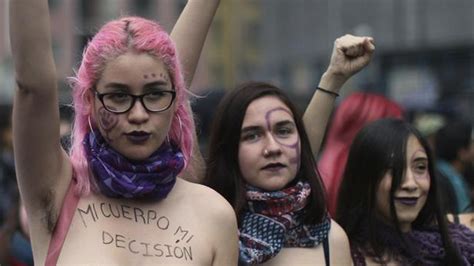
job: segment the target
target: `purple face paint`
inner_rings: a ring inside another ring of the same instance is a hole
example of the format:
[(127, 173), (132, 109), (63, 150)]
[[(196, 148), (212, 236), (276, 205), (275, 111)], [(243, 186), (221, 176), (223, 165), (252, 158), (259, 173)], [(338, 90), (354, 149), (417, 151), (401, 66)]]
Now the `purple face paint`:
[(144, 79), (148, 79), (148, 75), (146, 73), (143, 77)]
[(160, 73), (159, 76), (161, 78), (168, 82), (169, 82), (169, 78), (168, 75), (164, 74), (165, 73)]
[[(272, 132), (275, 141), (281, 145), (288, 148), (293, 149), (295, 150), (296, 156), (292, 158), (290, 158), (290, 163), (297, 164), (298, 169), (300, 166), (300, 142), (299, 133), (295, 142), (293, 143), (286, 143), (282, 142), (279, 138), (275, 137)], [(272, 133), (271, 126), (271, 116), (277, 112), (280, 111), (284, 112), (288, 114), (292, 117), (293, 117), (292, 113), (288, 110), (282, 107), (278, 107), (268, 111), (265, 115), (265, 118), (267, 126), (267, 130)]]
[(112, 129), (117, 125), (118, 121), (118, 116), (108, 111), (103, 107), (102, 106), (99, 110), (99, 121), (100, 127), (104, 130), (106, 134), (105, 139), (106, 137), (107, 141), (111, 142), (111, 139), (109, 138), (109, 134)]

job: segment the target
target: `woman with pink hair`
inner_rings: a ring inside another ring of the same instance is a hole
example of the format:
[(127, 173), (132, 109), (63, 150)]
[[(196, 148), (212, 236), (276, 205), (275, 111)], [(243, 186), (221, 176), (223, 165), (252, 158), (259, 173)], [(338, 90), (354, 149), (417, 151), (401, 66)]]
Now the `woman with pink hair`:
[(328, 133), (325, 146), (318, 165), (319, 170), (326, 188), (328, 203), (328, 209), (331, 214), (335, 216), (338, 192), (346, 162), (350, 146), (358, 131), (367, 124), (378, 119), (391, 117), (396, 118), (401, 118), (403, 114), (402, 108), (396, 103), (388, 99), (381, 95), (363, 92), (356, 92), (347, 97), (340, 105), (337, 109), (333, 117)]
[[(15, 157), (20, 190), (27, 212), (35, 263), (39, 265), (73, 264), (130, 265), (150, 264), (231, 265), (236, 263), (238, 248), (236, 220), (232, 208), (220, 195), (208, 188), (181, 179), (183, 171), (190, 165), (193, 148), (194, 125), (187, 98), (187, 88), (191, 81), (208, 28), (220, 0), (190, 0), (170, 37), (156, 22), (137, 17), (126, 17), (106, 23), (87, 45), (77, 75), (73, 80), (73, 100), (75, 112), (71, 151), (69, 155), (60, 147), (59, 118), (56, 70), (53, 59), (47, 0), (15, 0), (10, 3), (10, 31), (16, 74), (16, 87), (13, 118)], [(185, 64), (182, 72), (179, 59)], [(29, 21), (34, 16), (35, 24)], [(186, 80), (181, 73), (187, 73)]]

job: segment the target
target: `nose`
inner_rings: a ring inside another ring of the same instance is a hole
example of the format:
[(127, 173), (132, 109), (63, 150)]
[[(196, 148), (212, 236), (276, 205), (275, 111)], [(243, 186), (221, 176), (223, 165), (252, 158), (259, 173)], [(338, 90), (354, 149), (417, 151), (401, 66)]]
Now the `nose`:
[(277, 142), (272, 134), (268, 133), (267, 136), (267, 140), (264, 147), (263, 152), (264, 157), (269, 158), (269, 157), (273, 157), (281, 155), (282, 151), (281, 148), (280, 143)]
[(144, 107), (140, 100), (137, 99), (128, 113), (128, 119), (130, 123), (139, 124), (146, 122), (149, 118), (149, 114), (148, 112)]
[(416, 191), (418, 188), (418, 184), (414, 175), (412, 172), (413, 171), (408, 170), (404, 175), (403, 180), (402, 178), (401, 188), (402, 190), (411, 191)]

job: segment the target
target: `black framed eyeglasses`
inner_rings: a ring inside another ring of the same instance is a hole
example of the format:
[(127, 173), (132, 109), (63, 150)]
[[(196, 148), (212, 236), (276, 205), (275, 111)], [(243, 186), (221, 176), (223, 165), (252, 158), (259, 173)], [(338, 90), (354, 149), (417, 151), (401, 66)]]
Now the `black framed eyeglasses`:
[(118, 114), (125, 113), (131, 110), (135, 104), (135, 103), (138, 98), (143, 107), (149, 112), (161, 112), (166, 110), (170, 108), (176, 96), (176, 92), (173, 90), (157, 90), (146, 93), (145, 94), (137, 95), (121, 92), (99, 93), (95, 88), (95, 93), (98, 98), (103, 105), (106, 110)]

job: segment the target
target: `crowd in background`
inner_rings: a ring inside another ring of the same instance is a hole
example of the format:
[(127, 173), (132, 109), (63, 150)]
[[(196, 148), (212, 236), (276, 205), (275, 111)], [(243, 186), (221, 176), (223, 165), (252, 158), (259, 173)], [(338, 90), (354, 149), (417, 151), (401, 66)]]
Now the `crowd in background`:
[[(474, 214), (473, 210), (474, 194), (474, 134), (471, 124), (465, 121), (460, 121), (451, 114), (446, 114), (430, 112), (415, 112), (409, 115), (399, 104), (379, 94), (360, 92), (356, 92), (343, 99), (333, 113), (318, 163), (321, 174), (325, 184), (327, 196), (331, 199), (328, 209), (335, 216), (336, 201), (342, 174), (350, 146), (357, 132), (366, 125), (378, 119), (389, 117), (411, 119), (412, 124), (419, 130), (428, 141), (435, 155), (436, 161), (436, 179), (441, 189), (441, 201), (451, 221), (463, 224), (474, 230)], [(13, 265), (34, 265), (28, 235), (25, 213), (20, 200), (15, 174), (13, 151), (11, 120), (11, 106), (2, 105), (0, 112), (0, 160), (0, 262), (7, 262)], [(66, 149), (70, 147), (71, 109), (64, 105), (61, 109), (61, 126), (62, 144)], [(212, 106), (204, 100), (205, 106), (198, 102), (194, 104), (198, 121), (204, 121), (211, 120), (213, 116), (212, 110), (205, 107)], [(210, 121), (206, 123), (200, 122), (200, 141), (207, 143)], [(221, 97), (209, 97), (217, 103)]]
[[(211, 239), (209, 246), (203, 247), (201, 260), (224, 263), (236, 260), (237, 240), (217, 248), (222, 237), (215, 225), (223, 226), (228, 237), (238, 238), (232, 231), (238, 229), (239, 263), (247, 265), (285, 258), (285, 248), (303, 248), (302, 252), (321, 250), (306, 256), (288, 256), (289, 260), (323, 261), (322, 252), (326, 263), (352, 260), (356, 266), (372, 263), (428, 264), (432, 262), (457, 265), (474, 263), (473, 233), (474, 225), (474, 133), (472, 124), (461, 119), (463, 114), (406, 110), (398, 103), (386, 96), (363, 91), (353, 92), (340, 99), (333, 113), (329, 115), (343, 85), (349, 78), (367, 65), (376, 47), (372, 37), (343, 36), (335, 41), (330, 64), (324, 73), (305, 114), (301, 115), (282, 90), (267, 82), (249, 82), (229, 91), (219, 105), (216, 98), (212, 104), (197, 98), (193, 107), (198, 126), (199, 144), (204, 145), (210, 139), (205, 162), (197, 161), (199, 150), (192, 150), (194, 124), (185, 91), (191, 81), (197, 62), (196, 49), (187, 46), (190, 27), (177, 27), (181, 32), (172, 38), (154, 22), (135, 17), (118, 19), (105, 25), (87, 46), (74, 88), (74, 116), (70, 107), (59, 106), (60, 135), (47, 135), (56, 127), (56, 91), (54, 86), (45, 86), (56, 82), (52, 51), (39, 44), (44, 53), (28, 54), (28, 38), (38, 33), (49, 37), (47, 2), (40, 2), (42, 23), (37, 30), (20, 25), (24, 15), (35, 10), (17, 3), (12, 7), (12, 42), (22, 44), (13, 48), (16, 71), (18, 75), (14, 122), (10, 105), (0, 107), (0, 265), (33, 265), (32, 242), (35, 256), (49, 265), (62, 261), (78, 261), (77, 254), (95, 254), (94, 245), (77, 253), (74, 246), (84, 239), (86, 243), (96, 238), (77, 225), (80, 205), (118, 201), (162, 210)], [(41, 125), (31, 117), (40, 102), (29, 101), (29, 95), (50, 106), (41, 110)], [(127, 223), (100, 221), (96, 229), (124, 229)], [(141, 235), (150, 228), (140, 224), (130, 227), (133, 237)], [(50, 62), (43, 68), (26, 64), (32, 57)], [(203, 25), (203, 38), (217, 6), (218, 0)], [(131, 254), (110, 252), (109, 263)], [(175, 49), (186, 52), (183, 58), (196, 60), (195, 64), (178, 57)], [(199, 164), (203, 173), (192, 176), (194, 164)], [(132, 247), (133, 240), (128, 243), (129, 252), (137, 254)], [(193, 247), (201, 246), (205, 238), (201, 237)], [(190, 21), (193, 13), (182, 12)], [(31, 150), (30, 144), (46, 149)], [(36, 169), (41, 173), (36, 187)], [(202, 14), (195, 4), (194, 15)], [(184, 70), (181, 74), (179, 59), (183, 61)], [(47, 251), (43, 245), (46, 240), (50, 242)], [(40, 38), (40, 44), (49, 44), (47, 40)], [(28, 75), (32, 72), (54, 75)], [(131, 68), (129, 62), (135, 62), (137, 68)], [(32, 137), (31, 129), (40, 131)], [(188, 233), (179, 226), (177, 232)], [(64, 242), (69, 233), (73, 237)], [(89, 262), (97, 262), (92, 255)], [(17, 132), (12, 133), (12, 122)], [(193, 209), (185, 213), (182, 208)]]

